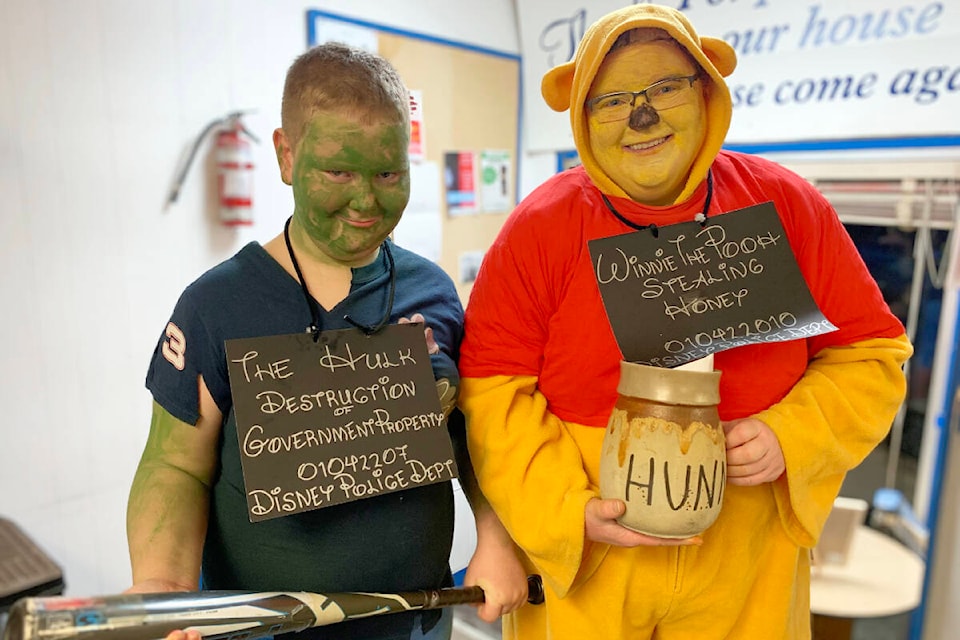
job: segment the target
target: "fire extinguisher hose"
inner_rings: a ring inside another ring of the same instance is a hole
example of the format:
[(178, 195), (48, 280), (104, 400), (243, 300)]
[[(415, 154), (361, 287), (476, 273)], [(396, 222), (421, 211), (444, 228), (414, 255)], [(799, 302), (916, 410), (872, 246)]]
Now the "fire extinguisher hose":
[(235, 126), (256, 143), (260, 142), (239, 120), (242, 115), (249, 111), (236, 111), (214, 120), (209, 123), (196, 138), (185, 161), (176, 176), (167, 200), (167, 206), (176, 202), (194, 159), (201, 145), (211, 131), (218, 127), (228, 124)]

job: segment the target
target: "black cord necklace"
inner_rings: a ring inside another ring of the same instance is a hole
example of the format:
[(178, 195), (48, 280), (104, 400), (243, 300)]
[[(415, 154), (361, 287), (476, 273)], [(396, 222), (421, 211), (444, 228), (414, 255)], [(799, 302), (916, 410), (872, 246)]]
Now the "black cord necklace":
[[(659, 234), (659, 228), (654, 222), (647, 225), (639, 225), (629, 220), (617, 211), (605, 194), (601, 193), (601, 197), (608, 208), (621, 222), (630, 227), (639, 231), (649, 229), (655, 239)], [(707, 178), (707, 192), (704, 207), (702, 211), (694, 216), (694, 220), (702, 227), (706, 226), (709, 208), (712, 201), (713, 193), (713, 188), (712, 171), (708, 169)]]
[[(315, 342), (319, 341), (321, 329), (321, 318), (319, 305), (309, 292), (301, 269), (290, 240), (289, 227), (292, 219), (292, 215), (286, 222), (284, 228), (284, 237), (289, 256), (299, 280), (300, 285), (311, 314), (312, 321), (305, 331), (311, 333)], [(396, 272), (394, 260), (388, 243), (384, 241), (381, 246), (385, 253), (387, 259), (390, 276), (390, 284), (385, 314), (379, 323), (372, 327), (355, 321), (348, 315), (344, 315), (344, 320), (362, 331), (367, 335), (372, 335), (383, 329), (389, 321), (392, 311), (396, 288)]]

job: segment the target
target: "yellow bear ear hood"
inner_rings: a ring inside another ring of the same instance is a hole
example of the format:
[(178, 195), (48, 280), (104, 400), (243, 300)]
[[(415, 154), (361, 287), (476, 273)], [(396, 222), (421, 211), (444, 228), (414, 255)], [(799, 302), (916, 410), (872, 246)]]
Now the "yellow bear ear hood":
[(694, 58), (709, 78), (704, 84), (707, 114), (707, 132), (698, 156), (692, 166), (685, 186), (677, 200), (681, 202), (689, 198), (704, 179), (727, 134), (732, 112), (732, 101), (724, 78), (733, 72), (737, 61), (734, 49), (723, 40), (699, 36), (683, 13), (666, 6), (639, 4), (625, 7), (604, 16), (588, 28), (579, 44), (573, 61), (562, 64), (548, 71), (542, 79), (541, 92), (548, 106), (557, 111), (569, 110), (574, 141), (582, 163), (589, 176), (601, 191), (612, 196), (630, 198), (627, 194), (601, 170), (590, 150), (584, 103), (594, 79), (604, 58), (620, 35), (632, 29), (643, 28), (661, 29), (668, 34)]

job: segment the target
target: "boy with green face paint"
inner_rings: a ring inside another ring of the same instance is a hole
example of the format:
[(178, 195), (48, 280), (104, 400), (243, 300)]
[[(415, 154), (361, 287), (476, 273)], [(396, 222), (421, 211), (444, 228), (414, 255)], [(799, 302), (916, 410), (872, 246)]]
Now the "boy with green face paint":
[[(322, 65), (294, 64), (288, 75), (282, 107), (282, 128), (275, 131), (274, 141), (283, 181), (293, 186), (295, 205), (291, 234), (295, 249), (301, 245), (321, 262), (360, 266), (374, 257), (380, 244), (396, 225), (409, 198), (409, 166), (407, 152), (409, 136), (409, 94), (386, 61), (354, 52), (341, 58), (328, 57)], [(369, 89), (381, 78), (389, 78), (373, 91)]]
[(406, 128), (401, 121), (383, 121), (359, 124), (347, 114), (321, 113), (312, 120), (298, 146), (295, 160), (281, 128), (275, 134), (284, 181), (293, 186), (295, 195), (294, 228), (300, 228), (317, 246), (319, 259), (352, 264), (368, 260), (397, 223), (409, 197), (409, 175), (406, 158)]
[[(149, 437), (131, 489), (127, 520), (135, 592), (194, 590), (202, 580), (204, 588), (267, 591), (399, 591), (450, 586), (449, 558), (453, 528), (453, 498), (450, 483), (435, 484), (255, 523), (248, 520), (224, 343), (229, 339), (301, 333), (307, 325), (316, 331), (421, 320), (445, 414), (453, 410), (458, 386), (457, 361), (464, 313), (452, 281), (436, 264), (394, 245), (388, 238), (409, 200), (409, 94), (396, 72), (383, 58), (338, 44), (326, 44), (300, 55), (287, 73), (282, 106), (282, 126), (273, 135), (282, 180), (293, 188), (294, 210), (282, 233), (262, 246), (252, 241), (233, 257), (202, 275), (184, 291), (157, 345), (146, 380), (155, 400)], [(486, 600), (478, 612), (489, 621), (522, 605), (527, 595), (526, 575), (502, 526), (477, 488), (462, 439), (454, 438), (461, 483), (475, 512), (478, 542), (464, 582), (484, 587)], [(449, 612), (425, 612), (374, 617), (301, 632), (297, 637), (369, 639), (449, 638)], [(456, 411), (450, 417), (452, 436), (462, 424), (462, 416)], [(173, 632), (171, 640), (183, 639), (185, 632)]]

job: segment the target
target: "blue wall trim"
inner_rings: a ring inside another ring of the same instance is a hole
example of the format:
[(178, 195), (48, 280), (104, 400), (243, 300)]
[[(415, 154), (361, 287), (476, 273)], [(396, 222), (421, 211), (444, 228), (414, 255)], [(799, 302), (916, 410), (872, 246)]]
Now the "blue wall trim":
[(796, 151), (821, 151), (908, 148), (960, 147), (960, 135), (945, 135), (943, 136), (926, 136), (887, 138), (841, 139), (829, 140), (805, 140), (763, 143), (728, 143), (724, 145), (725, 149), (751, 154), (775, 152)]
[(418, 32), (405, 30), (321, 10), (307, 10), (307, 36), (308, 46), (314, 46), (316, 42), (315, 18), (320, 17), (325, 17), (391, 34), (415, 38), (438, 44), (446, 45), (520, 62), (520, 55), (485, 47), (438, 37)]
[(563, 151), (557, 152), (557, 166), (556, 168), (557, 174), (565, 169), (566, 161), (578, 158), (578, 153), (575, 149), (573, 150)]

